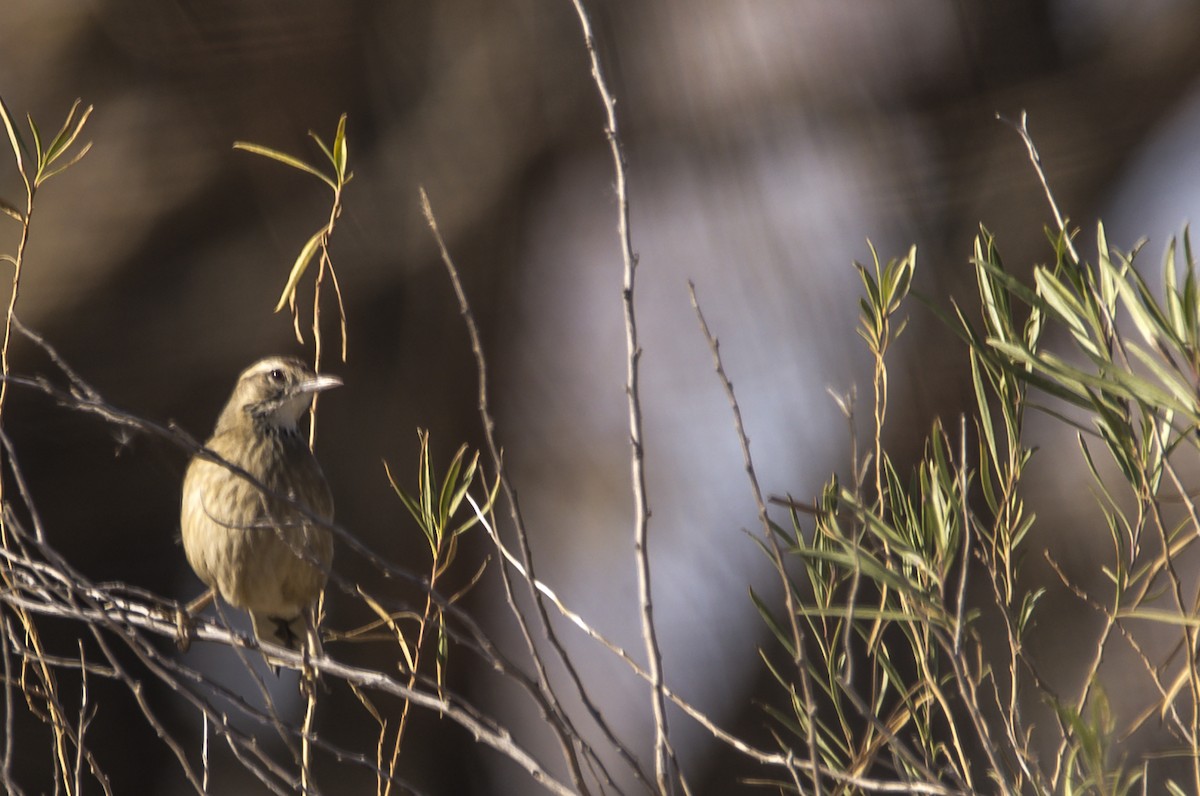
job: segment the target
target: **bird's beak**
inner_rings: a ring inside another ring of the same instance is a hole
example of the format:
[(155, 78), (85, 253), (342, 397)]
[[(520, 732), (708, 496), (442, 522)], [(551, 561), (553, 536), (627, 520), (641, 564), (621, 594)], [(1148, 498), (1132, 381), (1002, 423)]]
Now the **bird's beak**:
[(296, 393), (315, 393), (343, 385), (343, 382), (339, 377), (327, 374), (319, 374), (312, 378), (299, 383), (295, 387)]

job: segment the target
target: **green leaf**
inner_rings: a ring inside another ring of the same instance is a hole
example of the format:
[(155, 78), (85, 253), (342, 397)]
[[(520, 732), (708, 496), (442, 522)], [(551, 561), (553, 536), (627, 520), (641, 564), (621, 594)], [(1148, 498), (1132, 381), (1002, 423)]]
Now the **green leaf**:
[(340, 184), (345, 182), (346, 169), (348, 161), (347, 141), (345, 132), (347, 116), (344, 112), (339, 120), (333, 143), (333, 162)]
[(316, 132), (309, 130), (308, 133), (309, 137), (313, 140), (332, 165), (336, 165), (335, 157), (332, 150), (325, 143)]
[(459, 475), (467, 448), (464, 443), (458, 450), (453, 458), (444, 478), (439, 493), (438, 515), (440, 522), (445, 523), (453, 513)]
[(238, 141), (233, 144), (233, 148), (249, 152), (272, 159), (296, 169), (310, 174), (321, 180), (336, 192), (338, 188), (334, 181), (326, 175), (310, 165), (292, 156), (274, 149), (252, 143)]
[[(881, 620), (902, 623), (926, 623), (926, 618), (906, 612), (901, 608), (883, 609), (873, 605), (865, 605), (855, 604), (851, 612), (853, 618), (862, 621), (870, 621)], [(845, 618), (847, 614), (847, 607), (839, 605), (827, 607), (822, 607), (801, 605), (797, 609), (798, 615), (807, 617), (830, 618)]]
[(35, 158), (38, 162), (38, 167), (41, 168), (44, 163), (43, 153), (40, 134), (39, 130), (34, 120), (31, 115), (26, 114), (27, 123), (31, 132), (32, 139), (34, 143), (34, 148)]
[(286, 305), (290, 307), (294, 306), (296, 288), (299, 282), (319, 248), (327, 231), (327, 227), (322, 227), (309, 239), (301, 250), (293, 265), (284, 289), (274, 310), (277, 314)]
[(1127, 343), (1127, 350), (1150, 369), (1163, 385), (1167, 387), (1172, 392), (1182, 405), (1187, 406), (1193, 400), (1194, 389), (1176, 374), (1165, 367), (1157, 356), (1152, 355), (1133, 343)]
[(1181, 627), (1200, 627), (1200, 617), (1182, 615), (1178, 611), (1142, 607), (1121, 609), (1117, 611), (1116, 616), (1120, 619), (1137, 619)]
[[(1168, 243), (1164, 259), (1163, 276), (1165, 300), (1170, 322), (1178, 337), (1186, 339), (1187, 335), (1185, 319), (1184, 300), (1184, 294), (1179, 290), (1177, 268), (1175, 260), (1176, 246), (1176, 241), (1173, 237)], [(1185, 290), (1187, 279), (1185, 279)]]
[(749, 594), (752, 601), (770, 630), (789, 655), (795, 656), (795, 647), (789, 631), (785, 630), (766, 604), (751, 587)]
[(88, 106), (76, 124), (72, 127), (74, 117), (81, 103), (81, 99), (76, 99), (71, 108), (61, 128), (47, 149), (45, 155), (45, 159), (47, 163), (51, 162), (56, 159), (73, 144), (92, 112), (93, 106)]
[(390, 484), (397, 496), (408, 510), (418, 524), (423, 526), (424, 522), (419, 505), (416, 500), (398, 485), (390, 471), (390, 467), (385, 459), (383, 462), (386, 476)]
[[(458, 487), (451, 492), (448, 504), (448, 517), (456, 513), (473, 481), (478, 465), (479, 455), (477, 451), (467, 466), (465, 472), (460, 476)], [(465, 444), (460, 450), (466, 451)]]
[(0, 198), (0, 212), (11, 217), (20, 223), (24, 223), (24, 214), (15, 207), (4, 200)]
[[(1156, 345), (1160, 339), (1165, 338), (1177, 344), (1181, 342), (1174, 334), (1172, 326), (1158, 306), (1153, 292), (1134, 268), (1127, 266), (1122, 274), (1116, 276), (1116, 284), (1123, 303), (1142, 336), (1152, 346)], [(1109, 263), (1107, 268), (1116, 270), (1116, 266)]]
[(999, 467), (1000, 462), (993, 422), (989, 406), (989, 395), (983, 384), (981, 370), (983, 366), (978, 353), (973, 349), (970, 353), (970, 362), (972, 381), (976, 399), (976, 403), (979, 414), (978, 419), (978, 424), (984, 439), (990, 459)]
[(1039, 293), (1047, 302), (1061, 321), (1069, 326), (1077, 341), (1090, 350), (1095, 350), (1083, 319), (1087, 318), (1087, 311), (1077, 298), (1056, 276), (1046, 269), (1039, 267), (1034, 272), (1035, 282)]
[(24, 176), (25, 174), (22, 154), (25, 150), (25, 146), (13, 122), (9, 109), (0, 96), (0, 119), (5, 127), (18, 171)]
[(1100, 293), (1103, 305), (1111, 317), (1115, 311), (1116, 286), (1111, 268), (1104, 268), (1106, 263), (1111, 265), (1111, 256), (1104, 228), (1103, 223), (1097, 223), (1097, 248), (1101, 264), (1099, 271)]
[(1023, 596), (1021, 607), (1017, 617), (1016, 628), (1018, 636), (1023, 635), (1029, 623), (1033, 616), (1037, 603), (1046, 592), (1045, 587), (1040, 587), (1033, 591), (1027, 592)]
[(91, 149), (93, 143), (89, 142), (67, 161), (56, 167), (42, 172), (37, 176), (37, 183), (40, 184), (59, 174), (79, 162)]
[(80, 161), (91, 149), (93, 143), (89, 142), (67, 161), (54, 168), (50, 168), (74, 143), (93, 111), (93, 106), (88, 106), (76, 122), (74, 117), (82, 101), (76, 98), (61, 128), (44, 153), (39, 154), (39, 171), (35, 181), (39, 185), (69, 168)]

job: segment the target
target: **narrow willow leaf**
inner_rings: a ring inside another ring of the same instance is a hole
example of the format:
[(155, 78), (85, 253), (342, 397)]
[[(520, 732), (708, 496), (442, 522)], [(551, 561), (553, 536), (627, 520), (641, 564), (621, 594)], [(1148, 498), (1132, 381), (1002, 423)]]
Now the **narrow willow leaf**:
[(1039, 292), (1062, 322), (1069, 326), (1078, 339), (1087, 339), (1088, 335), (1084, 321), (1087, 313), (1084, 307), (1059, 278), (1044, 268), (1038, 267), (1035, 271), (1035, 283)]
[(1185, 293), (1185, 313), (1189, 323), (1190, 334), (1187, 339), (1193, 350), (1200, 345), (1200, 290), (1197, 286), (1196, 273), (1196, 262), (1193, 255), (1190, 237), (1190, 228), (1185, 225), (1183, 233), (1183, 243), (1187, 284), (1189, 288)]
[[(1031, 288), (1001, 268), (999, 264), (984, 260), (975, 263), (984, 268), (996, 281), (998, 286), (1029, 306), (1050, 313), (1054, 312), (1047, 302), (1036, 290)], [(998, 298), (1004, 293), (999, 291), (997, 299), (1002, 300), (1007, 304), (1009, 300), (1007, 296), (1002, 299)]]
[(914, 603), (928, 610), (929, 606), (928, 598), (917, 589), (915, 584), (904, 578), (901, 574), (886, 567), (873, 557), (861, 551), (857, 554), (846, 552), (820, 550), (809, 548), (799, 552), (802, 557), (829, 561), (852, 573), (857, 569), (864, 575), (882, 585), (888, 586), (900, 593), (907, 595)]
[(266, 157), (312, 175), (326, 183), (332, 190), (337, 191), (337, 185), (329, 177), (312, 166), (292, 156), (274, 149), (251, 143), (238, 141), (233, 144), (233, 148)]
[(309, 130), (308, 133), (309, 137), (313, 140), (332, 165), (336, 166), (334, 154), (330, 147), (325, 143), (315, 131)]
[[(851, 612), (852, 618), (861, 621), (870, 622), (881, 620), (899, 623), (922, 623), (926, 621), (924, 617), (911, 614), (900, 608), (890, 609), (883, 609), (870, 605), (863, 605), (855, 604)], [(801, 605), (797, 610), (798, 615), (806, 617), (843, 619), (847, 614), (847, 607), (842, 605), (827, 607), (821, 607)]]
[(1022, 600), (1022, 604), (1018, 616), (1016, 625), (1018, 636), (1022, 636), (1034, 614), (1036, 606), (1041, 597), (1046, 593), (1046, 589), (1042, 587), (1030, 592), (1026, 592)]
[(384, 463), (385, 473), (391, 486), (398, 497), (419, 525), (423, 525), (424, 523), (419, 503), (397, 484), (393, 476), (390, 471), (390, 468), (385, 459)]
[(25, 146), (12, 120), (9, 110), (2, 97), (0, 97), (0, 121), (3, 121), (8, 137), (18, 171), (24, 176), (23, 154), (25, 150)]
[(1179, 290), (1177, 269), (1175, 258), (1177, 242), (1173, 237), (1168, 243), (1164, 258), (1163, 275), (1165, 298), (1169, 320), (1177, 336), (1183, 339), (1188, 338), (1184, 316), (1184, 294)]
[(11, 217), (22, 224), (24, 221), (24, 215), (14, 206), (2, 199), (0, 199), (0, 212)]
[(456, 513), (470, 486), (473, 482), (478, 465), (479, 453), (476, 452), (461, 478), (461, 482), (450, 496), (449, 507), (450, 514)]
[[(456, 508), (455, 497), (458, 492), (459, 476), (462, 469), (464, 458), (468, 447), (464, 443), (455, 454), (443, 480), (439, 495), (439, 516), (442, 522), (447, 522)], [(464, 486), (468, 486), (470, 482), (469, 477), (464, 480)]]
[(295, 260), (284, 289), (274, 310), (276, 313), (282, 310), (285, 305), (294, 307), (295, 299), (295, 292), (299, 281), (305, 272), (320, 246), (323, 238), (328, 230), (322, 226), (306, 243)]
[(785, 631), (783, 627), (777, 620), (765, 601), (761, 599), (754, 590), (750, 589), (749, 594), (752, 601), (770, 630), (789, 655), (795, 656), (795, 647), (789, 631)]
[(1200, 627), (1200, 617), (1184, 615), (1172, 610), (1142, 607), (1119, 609), (1116, 614), (1117, 619), (1138, 619), (1163, 624), (1182, 627)]
[(414, 653), (406, 641), (403, 634), (393, 618), (378, 602), (359, 587), (357, 589), (359, 595), (375, 613), (383, 624), (389, 628), (395, 635), (396, 640), (405, 658), (409, 671), (414, 671), (416, 667)]
[(1084, 437), (1082, 434), (1077, 433), (1077, 442), (1081, 450), (1086, 465), (1093, 479), (1105, 500), (1112, 509), (1119, 511), (1120, 506), (1111, 493), (1100, 473)]
[(347, 115), (343, 113), (339, 120), (333, 143), (333, 163), (338, 176), (339, 183), (344, 183), (348, 158), (347, 142), (345, 132)]
[(1194, 400), (1194, 389), (1176, 373), (1166, 368), (1158, 357), (1145, 351), (1141, 347), (1131, 343), (1127, 343), (1127, 350), (1150, 369), (1163, 385), (1167, 387), (1179, 400), (1180, 404), (1187, 406)]
[(977, 419), (979, 427), (985, 441), (990, 459), (999, 467), (1000, 462), (993, 422), (989, 405), (989, 396), (982, 379), (982, 362), (977, 352), (973, 348), (970, 354), (970, 361), (972, 380), (979, 415)]
[(1043, 391), (1062, 399), (1083, 407), (1089, 407), (1091, 403), (1086, 392), (1079, 384), (1064, 384), (1054, 378), (1046, 378), (1043, 374), (1049, 373), (1055, 376), (1059, 375), (1048, 365), (1049, 355), (1045, 353), (1035, 354), (1020, 345), (989, 337), (988, 345), (1011, 360), (1015, 363), (1027, 366), (1028, 370), (1020, 375), (1024, 379)]
[(93, 111), (93, 106), (88, 106), (78, 120), (74, 123), (74, 117), (81, 103), (81, 99), (76, 99), (68, 113), (67, 117), (59, 131), (47, 149), (45, 155), (46, 163), (51, 163), (73, 144)]
[[(1153, 347), (1160, 339), (1165, 338), (1178, 344), (1180, 342), (1174, 334), (1171, 325), (1157, 304), (1152, 291), (1135, 269), (1128, 268), (1124, 274), (1118, 275), (1117, 286), (1123, 303), (1143, 338)], [(1108, 268), (1116, 268), (1110, 263)]]
[(45, 171), (38, 175), (37, 182), (39, 185), (68, 169), (80, 161), (91, 149), (92, 143), (88, 142), (73, 156), (67, 161), (52, 169)]
[(26, 114), (27, 121), (31, 134), (34, 145), (34, 153), (39, 169), (44, 165), (44, 155), (42, 147), (40, 132), (34, 120), (31, 115)]
[(1101, 300), (1110, 317), (1115, 316), (1116, 286), (1111, 268), (1105, 268), (1106, 264), (1111, 265), (1111, 256), (1104, 228), (1103, 223), (1097, 223), (1097, 248), (1101, 265), (1099, 272), (1099, 277)]

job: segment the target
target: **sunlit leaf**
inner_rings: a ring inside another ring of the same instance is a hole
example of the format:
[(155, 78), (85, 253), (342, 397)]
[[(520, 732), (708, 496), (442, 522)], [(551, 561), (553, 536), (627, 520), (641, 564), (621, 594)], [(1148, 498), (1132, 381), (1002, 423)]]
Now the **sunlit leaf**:
[(345, 131), (347, 119), (347, 114), (341, 114), (333, 143), (333, 163), (340, 182), (344, 184), (348, 159), (348, 146)]
[(337, 191), (337, 184), (326, 175), (310, 165), (295, 157), (271, 148), (252, 143), (239, 141), (233, 144), (234, 149), (246, 151), (266, 157), (312, 175), (326, 183), (332, 190)]
[(298, 255), (293, 265), (286, 284), (273, 312), (279, 312), (286, 306), (294, 306), (295, 300), (295, 292), (298, 284), (320, 247), (327, 230), (323, 227), (315, 233), (306, 243)]
[(23, 154), (25, 146), (16, 127), (13, 122), (10, 111), (0, 96), (0, 121), (3, 122), (14, 157), (18, 172), (24, 175)]
[(24, 223), (24, 214), (15, 207), (4, 200), (0, 198), (0, 212), (1, 212), (19, 222)]

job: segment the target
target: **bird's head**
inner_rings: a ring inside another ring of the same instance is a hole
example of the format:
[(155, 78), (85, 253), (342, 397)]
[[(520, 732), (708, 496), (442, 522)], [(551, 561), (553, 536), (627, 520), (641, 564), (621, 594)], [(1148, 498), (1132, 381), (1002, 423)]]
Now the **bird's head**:
[(218, 422), (218, 430), (228, 426), (253, 421), (280, 430), (291, 431), (296, 429), (302, 415), (310, 406), (314, 395), (318, 392), (341, 385), (342, 381), (337, 377), (325, 374), (317, 374), (302, 360), (292, 357), (268, 357), (255, 363), (240, 374), (232, 395)]

